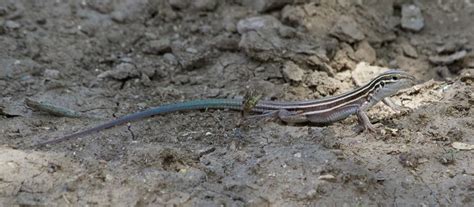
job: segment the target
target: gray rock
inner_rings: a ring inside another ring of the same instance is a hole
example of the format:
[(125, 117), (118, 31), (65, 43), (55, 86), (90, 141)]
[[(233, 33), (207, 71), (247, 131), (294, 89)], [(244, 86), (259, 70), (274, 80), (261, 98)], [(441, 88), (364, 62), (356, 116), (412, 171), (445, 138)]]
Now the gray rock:
[(415, 5), (410, 4), (406, 4), (402, 6), (401, 16), (402, 14), (401, 21), (401, 27), (408, 30), (417, 32), (421, 30), (424, 26), (424, 19), (421, 12), (421, 9)]
[(309, 87), (315, 88), (318, 93), (323, 96), (327, 96), (333, 94), (339, 89), (339, 87), (340, 81), (337, 80), (331, 77), (329, 77), (327, 73), (319, 71), (314, 71), (313, 73), (308, 76), (305, 82)]
[(171, 65), (176, 65), (178, 64), (178, 60), (177, 60), (176, 56), (171, 53), (165, 53), (163, 56), (163, 57), (167, 63), (169, 63)]
[(436, 48), (436, 52), (440, 54), (443, 53), (443, 54), (454, 53), (454, 52), (462, 50), (469, 42), (467, 39), (463, 38), (450, 38), (446, 40), (445, 40), (443, 45)]
[(412, 58), (417, 58), (418, 56), (418, 54), (415, 48), (410, 44), (406, 43), (402, 43), (401, 46), (402, 49), (404, 54), (405, 55)]
[(268, 30), (280, 28), (282, 24), (275, 17), (267, 15), (263, 16), (260, 16), (247, 18), (239, 21), (237, 25), (237, 31), (241, 34), (248, 33), (246, 32), (253, 31)]
[(365, 37), (364, 33), (360, 30), (358, 25), (352, 17), (346, 16), (341, 16), (338, 20), (335, 25), (331, 30), (330, 34), (334, 36), (342, 41), (350, 43), (354, 43), (354, 42), (363, 40)]
[(48, 69), (47, 69), (43, 72), (43, 76), (50, 79), (57, 79), (59, 77), (60, 73), (58, 70)]
[(438, 75), (443, 79), (447, 79), (452, 77), (452, 75), (448, 67), (446, 66), (436, 66), (438, 67), (434, 67), (433, 70), (435, 70)]
[(7, 28), (9, 30), (19, 29), (21, 26), (20, 24), (16, 22), (11, 20), (7, 20), (7, 22), (6, 20), (4, 24), (5, 28)]
[(285, 38), (291, 38), (295, 36), (296, 34), (296, 30), (294, 28), (282, 25), (283, 26), (279, 27), (279, 30), (278, 31), (280, 35), (281, 36)]
[(189, 5), (189, 4), (188, 0), (170, 0), (168, 1), (171, 7), (175, 9), (186, 9)]
[(297, 6), (286, 6), (282, 9), (281, 13), (281, 17), (282, 21), (286, 24), (293, 25), (302, 25), (304, 24), (304, 20), (307, 15), (305, 10), (304, 9), (304, 8)]
[(429, 60), (432, 64), (439, 65), (448, 65), (453, 63), (456, 61), (463, 59), (467, 54), (468, 53), (464, 50), (448, 55), (447, 55), (430, 56)]
[(160, 55), (169, 52), (171, 52), (171, 42), (169, 39), (165, 38), (162, 39), (150, 41), (145, 47), (143, 51), (145, 53), (149, 54)]
[(217, 2), (217, 0), (194, 0), (193, 3), (193, 7), (198, 10), (203, 11), (212, 11), (216, 8)]
[(287, 4), (293, 2), (293, 0), (243, 0), (242, 3), (244, 6), (255, 9), (256, 10), (259, 12), (265, 12), (267, 11), (281, 8)]
[(87, 6), (92, 9), (98, 12), (103, 14), (107, 14), (111, 13), (114, 9), (114, 4), (113, 0), (92, 0), (87, 2)]
[(357, 58), (361, 61), (365, 61), (366, 62), (371, 63), (375, 62), (376, 58), (376, 52), (367, 41), (363, 41), (359, 43), (356, 50), (354, 54), (356, 58)]
[(186, 52), (195, 54), (199, 52), (194, 48), (188, 47), (190, 48), (186, 48)]
[(239, 44), (239, 39), (236, 37), (232, 36), (220, 35), (221, 36), (217, 36), (212, 43), (212, 46), (220, 50), (223, 50), (234, 51), (238, 50)]
[(112, 20), (118, 23), (124, 23), (126, 19), (126, 14), (122, 11), (115, 11), (111, 13), (111, 16)]
[(120, 64), (116, 66), (113, 70), (106, 71), (98, 75), (98, 78), (110, 78), (118, 80), (123, 80), (129, 78), (135, 78), (140, 77), (140, 75), (139, 71), (137, 71), (135, 66), (133, 64), (127, 63), (120, 63)]
[(287, 61), (283, 67), (282, 73), (284, 78), (289, 81), (297, 82), (301, 82), (303, 80), (304, 74), (304, 70), (303, 70), (297, 65), (293, 62), (291, 61)]
[(191, 71), (202, 67), (208, 63), (210, 53), (210, 49), (205, 47), (201, 48), (189, 48), (173, 47), (172, 50), (173, 53), (176, 57), (179, 64), (181, 65), (183, 69)]

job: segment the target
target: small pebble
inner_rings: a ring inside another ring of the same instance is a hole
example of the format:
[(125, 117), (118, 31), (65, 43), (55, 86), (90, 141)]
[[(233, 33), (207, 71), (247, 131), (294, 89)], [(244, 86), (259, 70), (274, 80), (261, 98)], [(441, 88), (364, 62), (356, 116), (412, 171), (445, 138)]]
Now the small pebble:
[(127, 63), (122, 63), (118, 65), (112, 70), (106, 71), (98, 75), (98, 78), (110, 78), (118, 80), (123, 80), (129, 78), (135, 78), (140, 76), (140, 74), (136, 69), (136, 68), (133, 64)]
[(402, 43), (401, 46), (401, 47), (403, 51), (404, 55), (408, 56), (406, 57), (417, 58), (418, 56), (418, 54), (415, 48), (410, 44), (406, 43)]
[(424, 19), (422, 15), (421, 10), (418, 6), (410, 4), (407, 4), (402, 6), (401, 16), (401, 27), (408, 30), (414, 31), (416, 32), (421, 30), (424, 26)]
[(164, 38), (157, 40), (153, 40), (149, 42), (148, 43), (145, 47), (143, 51), (145, 53), (149, 54), (160, 55), (166, 53), (171, 52), (171, 42), (170, 40), (166, 38)]
[(43, 76), (50, 79), (57, 79), (59, 76), (60, 72), (57, 70), (50, 69), (46, 69), (43, 73)]
[(169, 3), (172, 8), (177, 9), (181, 9), (179, 10), (185, 9), (187, 8), (189, 3), (188, 0), (169, 0)]
[(198, 10), (203, 11), (211, 11), (215, 9), (217, 4), (217, 0), (194, 0), (193, 3), (193, 7)]
[(12, 30), (20, 28), (21, 26), (20, 24), (16, 22), (11, 20), (7, 20), (6, 22), (5, 20), (4, 26), (8, 29)]
[(325, 174), (327, 175), (322, 175), (317, 178), (320, 180), (332, 181), (336, 180), (335, 176), (330, 174)]
[(186, 48), (186, 52), (190, 53), (194, 53), (194, 54), (199, 52), (194, 48)]
[(364, 61), (370, 63), (370, 64), (375, 62), (376, 58), (376, 52), (368, 42), (369, 41), (361, 41), (358, 45), (356, 50), (354, 54), (359, 60)]
[(247, 7), (250, 8), (257, 10), (259, 12), (264, 12), (281, 8), (283, 8), (285, 5), (293, 2), (293, 0), (242, 0), (242, 4)]
[(282, 69), (283, 76), (286, 80), (296, 82), (300, 82), (303, 80), (304, 72), (300, 67), (293, 62), (291, 61), (287, 61), (283, 67), (283, 71)]
[(163, 56), (163, 57), (166, 61), (168, 63), (172, 65), (177, 65), (178, 63), (176, 56), (171, 53), (165, 53)]
[(330, 34), (345, 42), (352, 43), (358, 41), (363, 40), (365, 37), (364, 33), (360, 30), (358, 25), (357, 23), (352, 17), (348, 16), (341, 16), (337, 21), (333, 28), (331, 30)]
[(448, 55), (445, 55), (431, 56), (428, 58), (431, 63), (437, 65), (448, 65), (453, 63), (456, 61), (463, 59), (467, 54), (468, 53), (464, 50)]
[(112, 20), (118, 23), (124, 23), (126, 18), (126, 16), (124, 12), (122, 11), (116, 11), (112, 12), (111, 16)]

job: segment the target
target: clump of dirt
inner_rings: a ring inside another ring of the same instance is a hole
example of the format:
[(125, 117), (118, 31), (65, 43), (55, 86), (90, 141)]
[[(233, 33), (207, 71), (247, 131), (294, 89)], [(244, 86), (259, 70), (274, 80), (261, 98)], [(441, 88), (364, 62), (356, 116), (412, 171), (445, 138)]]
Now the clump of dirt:
[[(473, 24), (469, 1), (374, 1), (260, 0), (247, 1), (187, 0), (129, 0), (101, 1), (0, 1), (0, 167), (0, 203), (4, 205), (166, 205), (189, 206), (242, 205), (265, 206), (417, 205), (472, 206), (474, 202), (474, 167), (472, 163), (474, 138), (474, 86)], [(380, 132), (355, 134), (351, 129), (358, 123), (355, 117), (324, 127), (287, 125), (272, 121), (245, 119), (237, 112), (213, 110), (169, 114), (102, 131), (85, 137), (41, 148), (30, 147), (38, 142), (56, 138), (113, 118), (165, 103), (202, 98), (227, 98), (242, 97), (255, 91), (265, 99), (290, 101), (319, 98), (342, 93), (362, 84), (381, 68), (398, 68), (417, 76), (419, 84), (396, 95), (392, 100), (403, 107), (397, 112), (379, 103), (367, 115)], [(40, 108), (27, 103), (47, 103)], [(50, 105), (60, 113), (48, 113)]]

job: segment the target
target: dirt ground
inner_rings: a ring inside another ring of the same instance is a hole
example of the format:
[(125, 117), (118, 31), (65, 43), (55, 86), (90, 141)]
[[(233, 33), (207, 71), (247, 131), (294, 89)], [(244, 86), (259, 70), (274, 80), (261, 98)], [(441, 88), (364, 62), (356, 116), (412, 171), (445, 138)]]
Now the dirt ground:
[[(65, 0), (33, 1), (0, 0), (0, 206), (338, 206), (474, 206), (474, 54), (472, 50), (474, 43), (474, 4), (463, 0), (446, 1), (360, 0), (245, 0), (239, 1), (195, 0)], [(62, 136), (123, 115), (166, 103), (203, 98), (234, 98), (253, 92), (261, 94), (264, 99), (291, 100), (313, 99), (345, 92), (356, 87), (358, 74), (369, 74), (371, 66), (402, 69), (415, 75), (421, 81), (414, 87), (400, 92), (392, 100), (406, 108), (399, 113), (379, 103), (367, 113), (379, 132), (356, 134), (352, 129), (358, 121), (354, 117), (323, 127), (291, 125), (271, 121), (243, 119), (240, 113), (226, 110), (213, 110), (176, 113), (155, 117), (106, 130), (81, 138), (39, 148), (31, 147), (36, 143)], [(77, 112), (78, 117), (56, 116), (25, 104), (28, 100), (39, 101)]]

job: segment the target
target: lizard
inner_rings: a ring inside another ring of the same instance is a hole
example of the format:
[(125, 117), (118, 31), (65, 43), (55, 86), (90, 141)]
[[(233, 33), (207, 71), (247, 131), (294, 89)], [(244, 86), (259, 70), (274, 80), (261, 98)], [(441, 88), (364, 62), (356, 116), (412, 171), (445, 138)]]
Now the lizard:
[(39, 143), (38, 145), (54, 144), (64, 141), (89, 135), (115, 126), (150, 117), (167, 113), (192, 110), (215, 109), (227, 109), (241, 111), (245, 110), (265, 116), (274, 117), (283, 122), (292, 124), (305, 123), (311, 123), (319, 125), (324, 125), (339, 121), (353, 115), (357, 115), (358, 120), (357, 131), (365, 131), (363, 130), (375, 131), (375, 127), (371, 123), (366, 113), (367, 110), (379, 102), (389, 97), (396, 94), (400, 90), (414, 86), (416, 81), (415, 77), (406, 72), (399, 70), (390, 70), (375, 77), (371, 81), (364, 85), (351, 91), (337, 95), (314, 100), (296, 101), (291, 102), (259, 100), (250, 108), (246, 110), (245, 99), (233, 98), (235, 99), (200, 99), (162, 105), (120, 117), (114, 120), (74, 133), (55, 139), (50, 140)]

